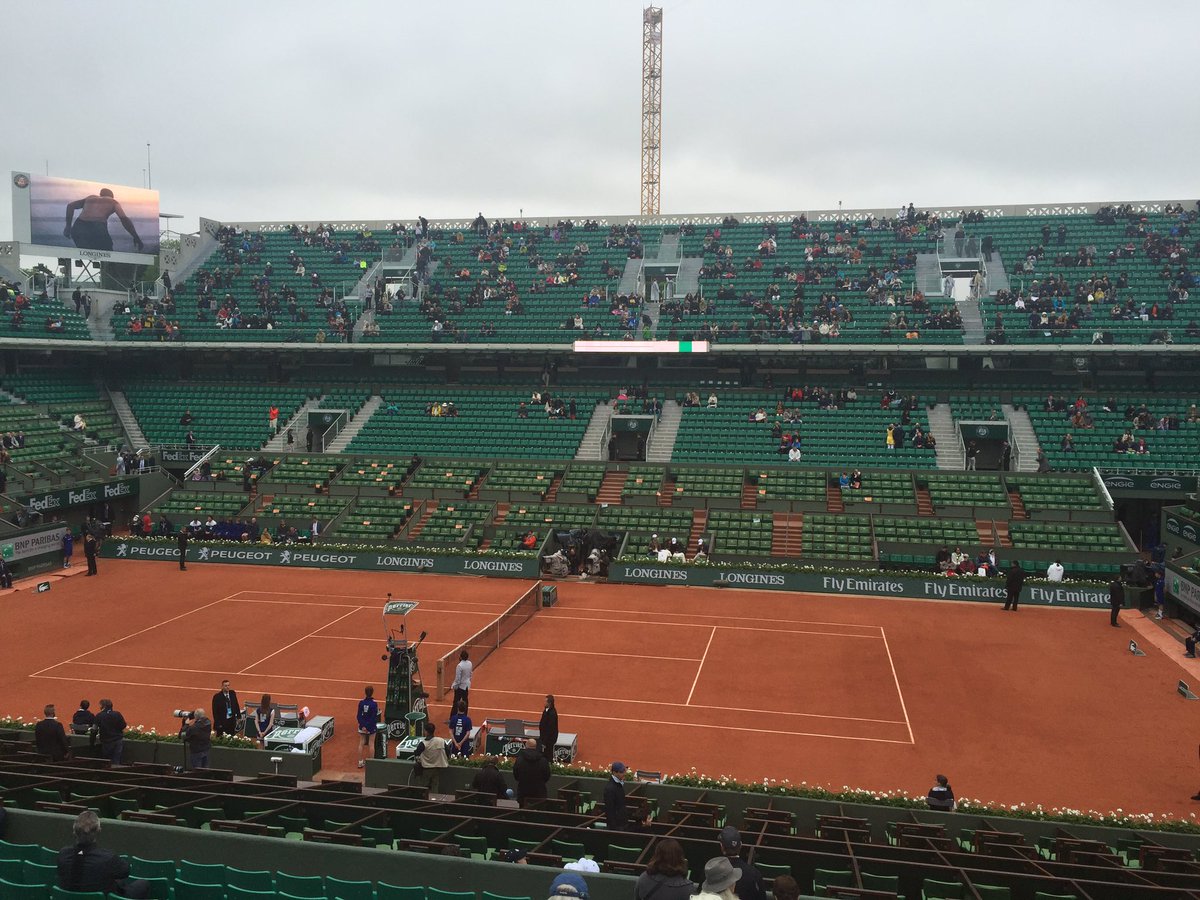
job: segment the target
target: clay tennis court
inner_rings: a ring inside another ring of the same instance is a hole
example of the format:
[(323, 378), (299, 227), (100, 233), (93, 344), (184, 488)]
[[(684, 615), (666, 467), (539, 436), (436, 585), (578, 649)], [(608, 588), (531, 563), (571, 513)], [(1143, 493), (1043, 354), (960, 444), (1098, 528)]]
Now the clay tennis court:
[[(1038, 606), (1007, 614), (996, 605), (715, 589), (562, 583), (557, 607), (539, 612), (476, 669), (471, 717), (538, 719), (545, 693), (556, 694), (562, 731), (579, 733), (579, 761), (602, 766), (618, 758), (635, 768), (820, 784), (923, 793), (941, 771), (962, 796), (1013, 804), (1185, 814), (1200, 806), (1185, 799), (1200, 786), (1195, 751), (1200, 705), (1176, 696), (1173, 685), (1192, 668), (1169, 643), (1152, 647), (1150, 627), (1135, 610), (1123, 613), (1124, 629), (1112, 629), (1104, 612)], [(268, 692), (279, 702), (296, 702), (337, 718), (337, 734), (325, 750), (323, 776), (355, 772), (354, 706), (364, 684), (385, 685), (383, 605), (387, 593), (421, 603), (408, 618), (410, 637), (427, 630), (420, 659), (427, 688), (435, 683), (435, 661), (491, 621), (533, 584), (529, 581), (199, 564), (182, 574), (174, 563), (103, 560), (99, 578), (58, 577), (47, 594), (20, 591), (0, 597), (0, 713), (36, 719), (48, 701), (67, 719), (81, 697), (110, 696), (131, 724), (175, 731), (171, 708), (208, 705), (222, 678), (229, 677), (244, 702)], [(1148, 656), (1135, 658), (1126, 649), (1130, 637), (1144, 642)], [(433, 703), (433, 721), (444, 723), (449, 703)]]

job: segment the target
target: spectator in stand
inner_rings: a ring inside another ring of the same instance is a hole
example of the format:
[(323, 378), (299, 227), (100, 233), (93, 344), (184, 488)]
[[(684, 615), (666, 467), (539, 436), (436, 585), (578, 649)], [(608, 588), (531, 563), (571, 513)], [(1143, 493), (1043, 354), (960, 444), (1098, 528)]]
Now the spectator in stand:
[(101, 827), (100, 819), (95, 812), (88, 810), (79, 814), (73, 825), (75, 844), (61, 849), (57, 863), (57, 880), (59, 889), (75, 892), (107, 892), (112, 895), (128, 898), (148, 898), (150, 890), (150, 884), (143, 880), (129, 880), (130, 868), (127, 861), (110, 850), (99, 848), (97, 842)]
[(35, 725), (34, 732), (35, 749), (39, 755), (49, 757), (52, 762), (60, 762), (66, 759), (70, 754), (70, 746), (63, 726), (57, 719), (54, 704), (49, 704), (44, 707), (44, 718)]
[(603, 794), (605, 810), (606, 824), (609, 830), (625, 830), (627, 826), (627, 815), (624, 783), (626, 771), (626, 765), (620, 761), (612, 763), (610, 777), (606, 783)]
[[(1189, 658), (1196, 658), (1196, 649), (1198, 644), (1200, 644), (1200, 623), (1194, 629), (1190, 636), (1185, 638), (1185, 656)], [(1191, 798), (1194, 799), (1200, 799), (1200, 796)]]
[(84, 698), (80, 703), (80, 707), (72, 717), (72, 733), (78, 735), (88, 734), (94, 747), (96, 739), (95, 727), (96, 717), (90, 710), (90, 701)]
[(547, 786), (550, 776), (550, 764), (542, 753), (538, 750), (536, 740), (528, 738), (525, 746), (517, 755), (513, 765), (513, 773), (516, 784), (517, 799), (520, 806), (524, 807), (529, 799), (547, 798)]
[(977, 466), (978, 448), (975, 442), (971, 440), (968, 444), (965, 451), (965, 471), (975, 471)]
[(1047, 580), (1053, 583), (1062, 583), (1065, 571), (1060, 560), (1056, 559), (1047, 569), (1046, 576)]
[(949, 570), (951, 563), (951, 555), (947, 547), (943, 546), (937, 553), (935, 557), (935, 561), (940, 572), (944, 574)]
[(752, 864), (740, 857), (742, 843), (739, 831), (733, 825), (727, 825), (719, 832), (718, 841), (724, 856), (708, 862), (706, 866), (706, 881), (702, 890), (709, 891), (709, 867), (723, 859), (730, 864), (739, 877), (729, 885), (736, 884), (736, 897), (740, 900), (766, 900), (767, 896), (761, 872)]
[(688, 870), (687, 861), (681, 844), (673, 838), (665, 838), (654, 844), (654, 853), (645, 870), (639, 877), (635, 889), (635, 900), (650, 900), (651, 896), (658, 900), (686, 900), (694, 894), (696, 885), (687, 878)]
[(548, 900), (560, 900), (560, 898), (570, 898), (570, 900), (586, 900), (589, 896), (586, 883), (582, 876), (573, 872), (564, 872), (556, 876), (551, 885)]
[(927, 796), (927, 804), (930, 809), (942, 811), (954, 811), (956, 807), (954, 794), (946, 776), (940, 774), (936, 776), (935, 784), (930, 790)]
[(113, 765), (120, 765), (123, 749), (123, 734), (127, 726), (125, 719), (121, 714), (113, 708), (113, 702), (109, 699), (100, 699), (101, 712), (96, 716), (96, 724), (102, 756), (111, 761)]
[(471, 782), (471, 790), (501, 798), (511, 798), (513, 794), (512, 790), (508, 787), (503, 775), (499, 770), (494, 757), (489, 757), (484, 763)]

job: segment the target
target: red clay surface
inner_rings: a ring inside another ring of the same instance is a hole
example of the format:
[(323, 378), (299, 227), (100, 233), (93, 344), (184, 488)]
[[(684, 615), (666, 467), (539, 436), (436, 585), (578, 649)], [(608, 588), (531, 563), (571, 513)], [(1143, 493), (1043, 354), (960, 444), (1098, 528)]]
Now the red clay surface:
[[(556, 694), (562, 731), (579, 733), (580, 761), (605, 766), (613, 760), (670, 774), (695, 768), (705, 774), (923, 793), (939, 771), (948, 775), (958, 795), (999, 802), (1188, 815), (1200, 806), (1186, 798), (1200, 787), (1195, 752), (1199, 706), (1175, 695), (1175, 683), (1188, 675), (1175, 646), (1145, 643), (1148, 655), (1137, 659), (1126, 650), (1139, 614), (1125, 613), (1126, 628), (1112, 629), (1104, 612), (1032, 607), (1005, 614), (997, 605), (688, 588), (563, 583), (558, 607), (540, 612), (476, 670), (471, 717), (538, 719), (545, 693)], [(407, 620), (411, 635), (429, 631), (420, 656), (426, 686), (433, 690), (436, 659), (493, 619), (531, 584), (504, 579), (367, 573), (194, 564), (185, 574), (172, 563), (102, 560), (99, 578), (62, 578), (44, 595), (27, 590), (0, 596), (0, 713), (36, 719), (47, 701), (68, 719), (80, 698), (112, 697), (129, 722), (173, 732), (175, 706), (208, 706), (222, 678), (229, 676), (243, 701), (269, 694), (336, 717), (337, 733), (324, 752), (325, 774), (355, 770), (354, 704), (368, 682), (381, 698), (386, 681), (381, 610), (386, 593), (421, 602)], [(434, 703), (433, 721), (445, 722), (449, 704)]]

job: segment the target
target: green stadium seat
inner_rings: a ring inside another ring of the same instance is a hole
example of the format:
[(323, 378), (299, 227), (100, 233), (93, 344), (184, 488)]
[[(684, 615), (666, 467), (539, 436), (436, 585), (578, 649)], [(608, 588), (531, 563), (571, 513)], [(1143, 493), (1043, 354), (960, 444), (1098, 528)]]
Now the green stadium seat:
[(377, 900), (425, 900), (425, 886), (398, 886), (383, 882), (376, 882), (376, 894)]
[(50, 895), (51, 900), (108, 900), (108, 895), (103, 891), (72, 891), (59, 887), (56, 885), (50, 888)]
[(814, 892), (819, 894), (829, 887), (853, 887), (855, 882), (852, 870), (836, 870), (817, 868), (814, 871)]
[(926, 878), (922, 886), (922, 900), (959, 900), (967, 896), (967, 889), (965, 885), (959, 882), (950, 882)]
[(301, 876), (293, 875), (280, 871), (276, 871), (276, 890), (281, 893), (286, 893), (295, 897), (316, 898), (325, 898), (325, 885), (320, 876)]
[(0, 895), (9, 900), (50, 900), (50, 888), (45, 885), (31, 885), (0, 878)]
[(374, 900), (375, 895), (373, 883), (369, 881), (351, 881), (339, 879), (332, 876), (325, 876), (326, 896), (332, 900)]
[(195, 884), (224, 885), (226, 880), (226, 867), (221, 864), (207, 864), (197, 863), (186, 860), (180, 860), (178, 864), (178, 873), (177, 878)]
[(244, 870), (227, 865), (225, 871), (227, 887), (235, 887), (255, 891), (272, 891), (274, 887), (274, 873), (266, 870)]
[(221, 883), (196, 883), (188, 881), (180, 875), (174, 882), (174, 900), (224, 900), (225, 892), (225, 886)]
[(24, 883), (29, 884), (54, 885), (57, 881), (57, 865), (49, 865), (25, 861), (22, 868), (22, 879)]

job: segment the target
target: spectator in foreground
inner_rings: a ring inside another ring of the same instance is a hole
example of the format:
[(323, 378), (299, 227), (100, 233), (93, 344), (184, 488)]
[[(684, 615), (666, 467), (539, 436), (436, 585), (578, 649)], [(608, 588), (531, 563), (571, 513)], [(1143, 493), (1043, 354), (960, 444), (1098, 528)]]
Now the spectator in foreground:
[(627, 817), (624, 780), (626, 771), (625, 763), (617, 761), (611, 764), (611, 776), (605, 786), (603, 795), (607, 828), (611, 830), (625, 830), (627, 826)]
[(799, 885), (791, 875), (782, 875), (776, 877), (773, 882), (772, 889), (773, 900), (798, 900), (800, 893)]
[(1065, 571), (1060, 560), (1056, 559), (1047, 569), (1046, 577), (1049, 582), (1056, 583), (1062, 583)]
[(44, 707), (44, 718), (35, 725), (34, 731), (35, 747), (39, 755), (48, 757), (54, 762), (64, 761), (70, 754), (70, 748), (63, 725), (57, 719), (54, 704), (49, 704)]
[(586, 883), (582, 876), (574, 872), (564, 872), (556, 876), (551, 885), (549, 899), (554, 900), (561, 897), (574, 898), (581, 900), (587, 900), (589, 895)]
[(687, 878), (687, 861), (680, 843), (671, 837), (656, 842), (653, 855), (645, 871), (639, 876), (635, 889), (635, 900), (649, 900), (652, 894), (656, 900), (684, 900), (694, 894), (696, 885)]
[(76, 844), (64, 848), (60, 851), (57, 866), (58, 885), (61, 889), (78, 892), (106, 892), (128, 898), (148, 898), (150, 885), (144, 880), (129, 880), (129, 863), (113, 852), (96, 846), (102, 823), (94, 811), (89, 810), (79, 814), (72, 826)]
[(503, 774), (499, 771), (495, 757), (488, 757), (480, 770), (476, 773), (471, 783), (471, 790), (486, 794), (493, 795), (498, 798), (511, 798), (513, 794), (512, 790), (508, 787)]
[[(762, 875), (756, 866), (741, 858), (740, 854), (742, 845), (740, 833), (735, 826), (727, 825), (719, 832), (718, 841), (724, 857), (736, 871), (740, 873), (739, 878), (735, 879), (736, 885), (736, 896), (741, 900), (766, 900), (767, 896)], [(708, 891), (709, 867), (716, 861), (711, 859), (705, 870), (706, 882), (701, 891)]]
[(107, 759), (114, 765), (120, 765), (123, 751), (123, 736), (127, 724), (121, 713), (113, 708), (113, 702), (106, 698), (100, 700), (101, 711), (96, 717), (96, 724), (102, 756)]
[(529, 799), (547, 798), (547, 784), (550, 778), (550, 763), (539, 750), (535, 739), (528, 738), (525, 747), (517, 754), (513, 767), (513, 773), (516, 784), (517, 799), (521, 807), (525, 807)]
[(936, 783), (930, 790), (927, 797), (927, 804), (930, 809), (942, 811), (955, 811), (956, 803), (952, 789), (946, 776), (939, 774), (936, 778)]
[(704, 872), (705, 878), (700, 891), (696, 896), (698, 900), (738, 900), (742, 897), (735, 886), (740, 884), (740, 873), (727, 857), (716, 857), (706, 863)]

